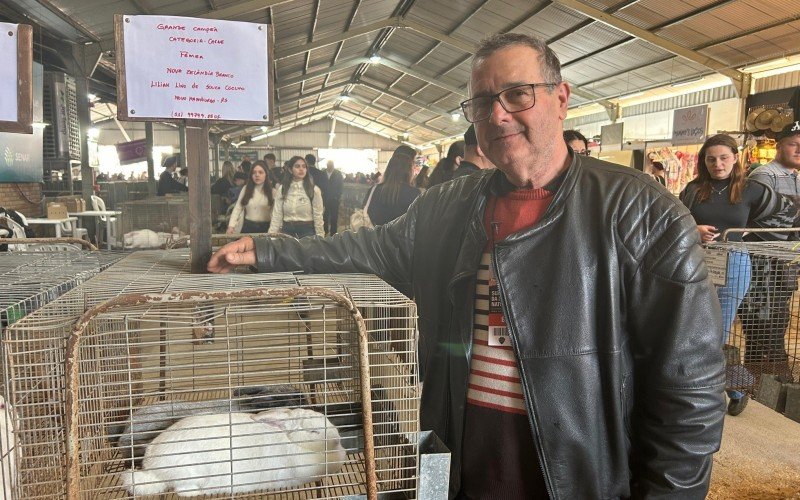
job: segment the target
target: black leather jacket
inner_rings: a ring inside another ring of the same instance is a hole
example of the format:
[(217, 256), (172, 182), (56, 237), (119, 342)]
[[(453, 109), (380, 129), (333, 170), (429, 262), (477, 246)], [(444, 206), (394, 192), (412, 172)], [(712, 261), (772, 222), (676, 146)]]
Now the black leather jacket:
[[(720, 307), (706, 270), (695, 224), (685, 207), (656, 182), (637, 171), (576, 155), (543, 218), (534, 226), (495, 244), (493, 263), (501, 293), (502, 304), (517, 357), (530, 424), (551, 499), (620, 498), (704, 498), (708, 488), (713, 453), (719, 449), (724, 413), (724, 361), (722, 352)], [(345, 272), (375, 273), (391, 283), (411, 285), (418, 308), (420, 365), (423, 378), (421, 428), (434, 430), (452, 450), (451, 496), (459, 490), (462, 439), (473, 330), (473, 304), (477, 269), (487, 238), (482, 221), (488, 194), (499, 185), (500, 172), (491, 169), (432, 188), (418, 198), (405, 215), (373, 230), (348, 231), (327, 239), (257, 241), (256, 250), (260, 270), (303, 270), (316, 273)]]

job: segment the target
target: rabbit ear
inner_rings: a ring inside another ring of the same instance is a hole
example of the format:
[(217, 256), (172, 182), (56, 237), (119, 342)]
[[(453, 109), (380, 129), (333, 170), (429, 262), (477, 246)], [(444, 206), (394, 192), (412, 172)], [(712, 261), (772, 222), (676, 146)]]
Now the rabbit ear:
[(270, 415), (258, 414), (253, 417), (253, 420), (256, 422), (262, 423), (268, 426), (285, 431), (286, 429), (284, 420), (277, 419)]

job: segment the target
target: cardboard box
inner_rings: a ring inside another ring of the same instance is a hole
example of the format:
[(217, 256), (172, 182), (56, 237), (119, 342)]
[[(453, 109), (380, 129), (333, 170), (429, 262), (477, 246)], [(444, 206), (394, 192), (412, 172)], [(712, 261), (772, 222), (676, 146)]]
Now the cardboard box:
[(64, 219), (68, 217), (68, 210), (66, 204), (52, 202), (47, 204), (47, 219)]
[(54, 202), (64, 204), (67, 208), (69, 212), (81, 212), (86, 210), (86, 205), (85, 200), (78, 196), (59, 196), (54, 199)]

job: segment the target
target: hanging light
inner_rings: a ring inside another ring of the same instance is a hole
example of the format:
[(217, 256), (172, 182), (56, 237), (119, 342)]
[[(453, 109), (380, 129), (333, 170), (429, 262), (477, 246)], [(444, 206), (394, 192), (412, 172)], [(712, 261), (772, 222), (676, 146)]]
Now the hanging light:
[(381, 57), (377, 54), (373, 54), (369, 59), (370, 63), (374, 64), (378, 64), (381, 60)]

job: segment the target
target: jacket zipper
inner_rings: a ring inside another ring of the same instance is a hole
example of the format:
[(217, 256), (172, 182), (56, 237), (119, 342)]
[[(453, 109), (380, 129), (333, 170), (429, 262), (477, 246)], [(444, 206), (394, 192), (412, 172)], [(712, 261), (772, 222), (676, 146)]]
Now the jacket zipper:
[(492, 256), (491, 263), (500, 296), (500, 301), (503, 314), (506, 319), (506, 325), (510, 335), (514, 341), (512, 343), (516, 358), (518, 370), (520, 373), (521, 385), (527, 402), (529, 422), (533, 431), (536, 450), (539, 461), (540, 470), (543, 476), (550, 500), (556, 500), (558, 499), (545, 463), (541, 437), (534, 408), (532, 395), (528, 391), (527, 386), (524, 382), (525, 376), (520, 360), (520, 356), (518, 344), (506, 303), (504, 289), (500, 276), (496, 253), (496, 246), (492, 244)]

